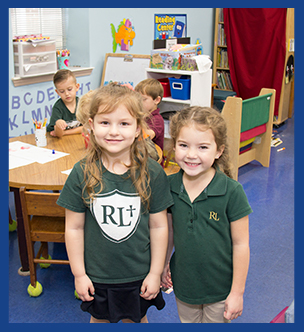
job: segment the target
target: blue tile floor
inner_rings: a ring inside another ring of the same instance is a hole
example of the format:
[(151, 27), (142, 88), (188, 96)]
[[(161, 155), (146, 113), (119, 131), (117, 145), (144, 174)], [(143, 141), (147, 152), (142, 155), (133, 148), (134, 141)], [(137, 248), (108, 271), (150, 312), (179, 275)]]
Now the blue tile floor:
[[(244, 308), (243, 315), (232, 323), (268, 323), (284, 308), (290, 305), (294, 298), (294, 116), (278, 129), (274, 129), (276, 135), (284, 142), (277, 148), (272, 148), (270, 167), (265, 169), (256, 161), (239, 168), (239, 181), (243, 186), (253, 210), (250, 216), (250, 236), (251, 258), (249, 271), (244, 298)], [(69, 266), (53, 265), (47, 269), (38, 269), (38, 279), (44, 287), (42, 295), (37, 298), (29, 298), (27, 288), (31, 278), (20, 276), (17, 272), (20, 265), (17, 240), (17, 232), (9, 233), (9, 323), (89, 323), (89, 314), (83, 313), (79, 307), (81, 302), (74, 298), (74, 290), (73, 279)], [(166, 306), (161, 312), (152, 307), (148, 312), (148, 318), (150, 323), (179, 323), (174, 296), (173, 293), (164, 295)], [(50, 245), (50, 253), (52, 257), (65, 256), (65, 247), (61, 244)], [(15, 213), (12, 193), (9, 193), (9, 204), (13, 217)], [(286, 149), (280, 152), (276, 151), (282, 147)]]

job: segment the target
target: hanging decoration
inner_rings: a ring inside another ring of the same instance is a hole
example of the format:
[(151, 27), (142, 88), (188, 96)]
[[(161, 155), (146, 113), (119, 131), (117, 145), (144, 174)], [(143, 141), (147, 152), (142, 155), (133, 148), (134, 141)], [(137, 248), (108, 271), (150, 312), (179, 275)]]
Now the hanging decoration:
[(129, 47), (133, 45), (133, 40), (135, 37), (134, 27), (132, 25), (131, 21), (128, 19), (123, 19), (118, 26), (117, 31), (117, 33), (114, 26), (112, 23), (110, 24), (111, 28), (111, 31), (113, 39), (113, 53), (115, 53), (117, 49), (117, 45), (120, 45), (121, 51), (129, 51)]

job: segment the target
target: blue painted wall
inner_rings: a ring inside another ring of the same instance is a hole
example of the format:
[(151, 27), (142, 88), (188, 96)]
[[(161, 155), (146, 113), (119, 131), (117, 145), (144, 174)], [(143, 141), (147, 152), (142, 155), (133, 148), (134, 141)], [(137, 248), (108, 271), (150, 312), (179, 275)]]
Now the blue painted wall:
[[(95, 89), (100, 85), (104, 61), (106, 53), (112, 53), (112, 36), (110, 26), (111, 22), (117, 28), (120, 22), (125, 18), (130, 20), (136, 34), (133, 45), (129, 52), (123, 51), (118, 47), (116, 53), (145, 54), (150, 54), (154, 33), (154, 14), (187, 14), (187, 34), (193, 44), (198, 37), (202, 41), (204, 54), (209, 54), (212, 60), (213, 50), (214, 8), (179, 8), (175, 9), (169, 8), (67, 8), (67, 48), (71, 50), (70, 66), (79, 65), (83, 67), (94, 67), (91, 76), (78, 77), (77, 80), (80, 84), (79, 97), (91, 89)], [(18, 87), (14, 87), (11, 79), (14, 75), (11, 23), (9, 19), (9, 133), (9, 137), (33, 133), (32, 116), (41, 120), (45, 117), (50, 118), (52, 106), (57, 99), (57, 95), (52, 82), (48, 82)]]

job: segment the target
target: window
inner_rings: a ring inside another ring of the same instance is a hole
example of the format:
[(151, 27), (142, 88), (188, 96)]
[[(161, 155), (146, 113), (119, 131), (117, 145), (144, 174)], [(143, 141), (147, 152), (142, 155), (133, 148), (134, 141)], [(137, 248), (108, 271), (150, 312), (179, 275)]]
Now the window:
[(65, 34), (65, 13), (64, 8), (11, 8), (10, 11), (11, 15), (12, 29), (12, 36), (22, 35), (41, 34), (49, 37), (56, 40), (56, 49), (66, 49)]

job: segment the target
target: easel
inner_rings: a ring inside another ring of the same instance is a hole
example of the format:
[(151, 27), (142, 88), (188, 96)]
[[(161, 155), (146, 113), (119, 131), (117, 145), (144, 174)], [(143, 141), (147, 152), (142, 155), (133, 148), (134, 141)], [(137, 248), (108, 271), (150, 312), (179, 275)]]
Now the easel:
[(130, 83), (134, 87), (141, 81), (145, 79), (146, 75), (145, 68), (149, 68), (150, 59), (150, 55), (143, 55), (112, 53), (107, 53), (105, 57), (101, 82), (101, 87), (111, 81), (115, 82), (124, 83)]

